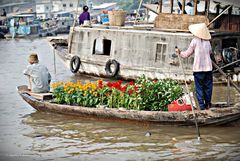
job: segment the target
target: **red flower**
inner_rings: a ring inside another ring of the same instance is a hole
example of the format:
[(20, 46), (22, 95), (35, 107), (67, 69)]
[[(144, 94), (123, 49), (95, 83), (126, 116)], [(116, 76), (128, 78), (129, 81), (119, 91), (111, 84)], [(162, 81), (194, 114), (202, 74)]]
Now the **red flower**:
[(120, 80), (118, 80), (118, 84), (121, 85), (122, 83), (122, 81)]
[(106, 85), (111, 88), (113, 85), (111, 82), (108, 82)]
[(155, 79), (154, 78), (153, 82), (157, 82), (159, 80)]
[(113, 88), (117, 88), (115, 89), (121, 90), (122, 87), (121, 86), (122, 81), (120, 80), (118, 80), (118, 81), (111, 84), (112, 89)]
[(135, 85), (134, 86), (134, 90), (136, 93), (139, 87)]
[(130, 85), (134, 85), (134, 81), (132, 81), (128, 84)]
[(103, 86), (103, 81), (102, 80), (98, 80), (98, 87), (101, 89)]
[(128, 92), (129, 95), (131, 95), (133, 91), (132, 90), (131, 88)]

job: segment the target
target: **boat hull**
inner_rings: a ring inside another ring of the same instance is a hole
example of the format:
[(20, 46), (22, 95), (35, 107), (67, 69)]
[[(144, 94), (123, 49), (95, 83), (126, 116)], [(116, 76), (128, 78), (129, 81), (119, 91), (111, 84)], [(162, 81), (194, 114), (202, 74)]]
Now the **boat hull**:
[[(38, 100), (31, 96), (25, 92), (19, 92), (20, 96), (30, 105), (34, 108), (39, 111), (51, 112), (70, 115), (84, 116), (100, 118), (108, 119), (121, 120), (127, 120), (141, 122), (145, 122), (163, 124), (179, 125), (183, 125), (194, 126), (195, 124), (193, 115), (192, 111), (176, 112), (152, 111), (125, 110), (112, 108), (94, 108), (78, 106), (70, 105), (64, 105), (53, 103), (50, 101)], [(196, 111), (197, 121), (200, 126), (210, 126), (223, 125), (231, 123), (236, 121), (240, 119), (240, 102), (234, 106), (226, 108), (220, 108), (213, 110)]]
[[(67, 67), (70, 68), (70, 61), (73, 56), (79, 56), (81, 63), (78, 72), (81, 73), (107, 77), (114, 77), (125, 79), (136, 79), (144, 74), (146, 77), (154, 79), (156, 78), (161, 79), (170, 78), (178, 80), (184, 80), (184, 76), (177, 58), (175, 54), (175, 46), (178, 45), (184, 48), (190, 43), (193, 36), (188, 33), (174, 33), (154, 31), (146, 31), (129, 29), (108, 29), (94, 28), (75, 27), (74, 30), (70, 34), (69, 42), (67, 42), (68, 47), (66, 51), (61, 50), (61, 46), (56, 48), (56, 52)], [(192, 71), (193, 56), (187, 60), (183, 60), (185, 64), (185, 73), (188, 80), (193, 80)], [(117, 70), (116, 74), (110, 75), (108, 74), (107, 63), (112, 60), (116, 61), (119, 65), (119, 70)], [(58, 44), (53, 42), (58, 38), (49, 40), (52, 46), (56, 45)]]
[[(71, 59), (77, 56), (80, 60), (79, 68), (73, 73), (80, 73), (93, 75), (103, 77), (114, 77), (129, 80), (136, 79), (141, 76), (144, 75), (149, 78), (154, 79), (164, 79), (169, 78), (183, 81), (185, 78), (178, 58), (175, 52), (175, 45), (182, 49), (187, 49), (192, 39), (192, 35), (188, 33), (182, 32), (177, 33), (157, 31), (138, 30), (128, 29), (114, 29), (90, 28), (76, 27), (72, 32), (71, 30), (69, 41), (60, 37), (49, 38), (50, 44), (56, 49), (55, 52), (69, 69), (71, 65)], [(224, 41), (227, 37), (224, 33), (220, 34), (213, 34), (212, 44), (214, 51), (214, 56), (217, 61), (217, 65), (224, 65), (224, 62), (218, 46), (222, 46), (218, 43)], [(192, 70), (193, 56), (190, 56), (189, 58), (181, 60), (183, 64), (184, 72), (187, 80), (193, 80)], [(115, 61), (119, 64), (118, 68), (114, 74), (109, 74), (110, 66), (107, 65), (109, 61)], [(238, 61), (230, 62), (226, 67), (232, 63), (231, 68), (237, 75), (240, 69)], [(239, 40), (240, 33), (236, 33), (232, 35), (228, 34), (235, 40)], [(223, 79), (215, 73), (214, 81)], [(234, 59), (239, 56), (234, 52), (232, 52)]]

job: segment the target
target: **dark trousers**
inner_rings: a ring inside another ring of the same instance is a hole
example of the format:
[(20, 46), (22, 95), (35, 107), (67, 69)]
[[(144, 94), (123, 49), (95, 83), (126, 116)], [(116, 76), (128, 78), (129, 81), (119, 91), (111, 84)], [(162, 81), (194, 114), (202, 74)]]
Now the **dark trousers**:
[(195, 72), (193, 73), (194, 77), (196, 92), (197, 99), (201, 110), (203, 110), (211, 106), (212, 89), (213, 85), (213, 80), (212, 71), (207, 71), (209, 72)]

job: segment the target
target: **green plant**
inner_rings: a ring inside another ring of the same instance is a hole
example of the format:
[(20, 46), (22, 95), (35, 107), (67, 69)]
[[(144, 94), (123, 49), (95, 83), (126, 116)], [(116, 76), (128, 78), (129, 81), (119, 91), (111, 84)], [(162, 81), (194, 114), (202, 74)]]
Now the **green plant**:
[(101, 79), (94, 83), (89, 82), (85, 84), (81, 84), (80, 82), (74, 83), (65, 83), (61, 82), (52, 85), (53, 89), (53, 94), (56, 102), (62, 104), (76, 104), (89, 107), (96, 107), (96, 105), (106, 105), (111, 108), (118, 108), (122, 107), (128, 109), (142, 110), (151, 111), (155, 111), (166, 110), (167, 105), (177, 99), (183, 95), (183, 88), (175, 81), (170, 79), (160, 80), (151, 80), (147, 78), (144, 75), (135, 81), (137, 83), (131, 82), (124, 84), (119, 80), (115, 82), (110, 82), (104, 83)]

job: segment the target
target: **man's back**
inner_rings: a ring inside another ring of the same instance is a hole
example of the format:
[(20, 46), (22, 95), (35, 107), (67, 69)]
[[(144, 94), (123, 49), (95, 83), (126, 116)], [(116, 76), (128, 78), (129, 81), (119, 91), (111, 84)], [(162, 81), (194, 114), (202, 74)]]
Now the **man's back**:
[(49, 85), (49, 83), (51, 79), (51, 75), (49, 73), (47, 68), (43, 65), (36, 63), (38, 64), (33, 64), (28, 66), (26, 70), (25, 69), (24, 74), (29, 75), (31, 77), (32, 85), (32, 92), (40, 93), (44, 92), (48, 92), (50, 90)]

